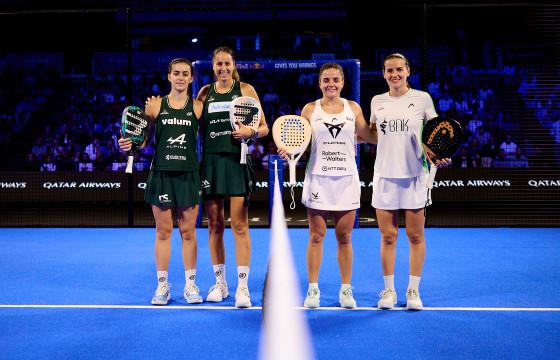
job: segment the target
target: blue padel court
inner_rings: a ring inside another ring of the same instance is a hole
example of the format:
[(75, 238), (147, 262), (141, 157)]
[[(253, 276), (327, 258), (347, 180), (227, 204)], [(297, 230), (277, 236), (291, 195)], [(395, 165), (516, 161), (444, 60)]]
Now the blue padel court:
[[(155, 229), (149, 228), (99, 228), (77, 229), (37, 228), (33, 229), (2, 229), (0, 233), (0, 325), (0, 359), (257, 359), (261, 333), (262, 293), (267, 264), (270, 229), (251, 229), (252, 253), (249, 283), (253, 305), (251, 309), (235, 309), (233, 295), (237, 284), (233, 240), (230, 230), (226, 230), (227, 276), (231, 296), (222, 303), (187, 304), (183, 298), (184, 276), (178, 230), (174, 232), (169, 278), (172, 298), (167, 307), (149, 305), (156, 283), (153, 247)], [(426, 228), (427, 254), (420, 290), (425, 309), (418, 312), (404, 311), (408, 269), (408, 241), (403, 230), (399, 233), (395, 282), (399, 301), (396, 310), (380, 311), (375, 308), (383, 283), (379, 257), (379, 233), (377, 228), (360, 228), (353, 231), (354, 261), (352, 284), (358, 309), (345, 311), (338, 307), (338, 291), (340, 284), (333, 228), (328, 230), (320, 276), (321, 309), (302, 310), (311, 330), (312, 346), (318, 359), (557, 359), (560, 349), (560, 230), (553, 228)], [(305, 255), (307, 243), (307, 229), (290, 229), (289, 234), (299, 277), (299, 288), (286, 290), (303, 296), (307, 287)], [(197, 283), (204, 297), (214, 280), (208, 248), (206, 229), (197, 229), (198, 249)]]

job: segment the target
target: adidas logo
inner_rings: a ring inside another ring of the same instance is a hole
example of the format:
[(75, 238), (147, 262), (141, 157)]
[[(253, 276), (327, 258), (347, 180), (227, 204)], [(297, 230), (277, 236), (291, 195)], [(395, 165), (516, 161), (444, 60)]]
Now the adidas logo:
[(170, 113), (165, 109), (163, 109), (160, 113), (160, 115), (167, 115)]
[(208, 180), (202, 180), (201, 185), (201, 186), (203, 189), (210, 188), (210, 184)]

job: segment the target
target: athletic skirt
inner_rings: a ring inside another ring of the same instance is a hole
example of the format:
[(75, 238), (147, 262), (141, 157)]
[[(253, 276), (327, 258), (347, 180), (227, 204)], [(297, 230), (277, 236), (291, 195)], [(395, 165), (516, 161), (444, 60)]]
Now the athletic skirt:
[(247, 164), (239, 164), (240, 155), (232, 153), (211, 153), (204, 155), (201, 165), (201, 172), (202, 194), (203, 199), (222, 198), (226, 196), (239, 196), (248, 197), (254, 191), (255, 181), (254, 169), (250, 157), (247, 157)]
[(147, 203), (163, 207), (191, 207), (199, 204), (201, 200), (200, 179), (198, 172), (194, 171), (187, 172), (177, 171), (151, 171), (148, 178), (144, 198)]
[(384, 178), (374, 175), (373, 180), (372, 205), (374, 208), (387, 210), (408, 209), (418, 209), (423, 208), (431, 204), (431, 196), (430, 192), (426, 186), (427, 173), (419, 176), (411, 178)]
[(302, 204), (309, 208), (320, 210), (337, 211), (344, 211), (358, 209), (360, 206), (361, 185), (360, 184), (359, 175), (331, 176), (314, 175), (306, 172), (302, 194)]

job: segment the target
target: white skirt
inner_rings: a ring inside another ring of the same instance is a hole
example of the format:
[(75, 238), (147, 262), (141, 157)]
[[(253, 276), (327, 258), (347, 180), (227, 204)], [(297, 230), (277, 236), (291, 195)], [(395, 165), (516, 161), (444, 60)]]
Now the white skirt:
[(309, 172), (305, 174), (304, 186), (302, 192), (302, 204), (311, 209), (334, 211), (344, 211), (358, 209), (360, 206), (361, 184), (358, 175), (334, 176), (328, 176), (314, 175)]
[(419, 176), (411, 178), (384, 178), (374, 175), (373, 180), (372, 205), (374, 208), (387, 210), (410, 209), (418, 209), (423, 208), (431, 204), (431, 193), (426, 186), (427, 173)]

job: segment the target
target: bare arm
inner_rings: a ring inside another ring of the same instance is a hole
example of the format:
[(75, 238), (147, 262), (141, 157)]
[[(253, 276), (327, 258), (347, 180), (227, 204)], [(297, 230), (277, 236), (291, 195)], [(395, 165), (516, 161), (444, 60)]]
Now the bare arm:
[(356, 130), (358, 135), (362, 140), (373, 144), (377, 144), (377, 131), (375, 126), (369, 127), (363, 115), (361, 108), (357, 103), (353, 101), (349, 101), (350, 106), (355, 115), (356, 121)]
[(207, 84), (201, 88), (197, 96), (196, 100), (198, 100), (202, 102), (202, 104), (205, 100), (210, 89), (211, 84)]

